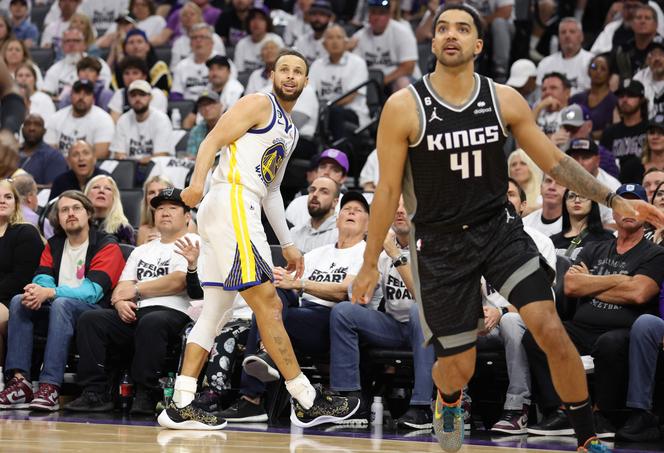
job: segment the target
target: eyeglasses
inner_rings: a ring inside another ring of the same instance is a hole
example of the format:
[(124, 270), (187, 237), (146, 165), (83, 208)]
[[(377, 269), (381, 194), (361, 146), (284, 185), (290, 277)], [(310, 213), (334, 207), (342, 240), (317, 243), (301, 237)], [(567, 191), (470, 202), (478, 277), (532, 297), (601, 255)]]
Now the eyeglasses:
[(569, 201), (573, 201), (576, 199), (577, 199), (581, 202), (589, 201), (588, 200), (588, 198), (581, 195), (577, 194), (573, 192), (569, 192), (567, 195), (567, 200)]
[(72, 206), (64, 207), (58, 209), (59, 214), (67, 214), (70, 212), (74, 212), (72, 213), (76, 214), (80, 213), (85, 210), (85, 208), (81, 205), (74, 205)]

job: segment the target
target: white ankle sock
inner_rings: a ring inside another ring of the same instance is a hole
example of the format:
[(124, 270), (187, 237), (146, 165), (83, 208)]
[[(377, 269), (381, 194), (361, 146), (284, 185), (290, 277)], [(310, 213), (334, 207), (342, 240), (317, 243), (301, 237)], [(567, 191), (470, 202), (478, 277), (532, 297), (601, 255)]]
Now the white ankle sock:
[(192, 377), (182, 375), (178, 375), (175, 381), (174, 388), (173, 401), (178, 408), (184, 407), (190, 404), (194, 399), (197, 387), (197, 379)]
[(286, 387), (292, 397), (296, 399), (305, 410), (308, 410), (313, 404), (316, 396), (316, 392), (306, 376), (302, 372), (298, 376), (291, 380), (285, 382)]

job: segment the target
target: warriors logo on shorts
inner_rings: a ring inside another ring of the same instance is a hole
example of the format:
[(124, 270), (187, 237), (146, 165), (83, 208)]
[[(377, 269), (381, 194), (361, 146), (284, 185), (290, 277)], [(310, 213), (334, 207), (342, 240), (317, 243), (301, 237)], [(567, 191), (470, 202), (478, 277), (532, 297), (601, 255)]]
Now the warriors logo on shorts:
[(256, 168), (256, 170), (265, 185), (269, 185), (274, 179), (284, 159), (286, 152), (284, 146), (281, 142), (278, 142), (266, 149), (261, 158), (261, 166)]

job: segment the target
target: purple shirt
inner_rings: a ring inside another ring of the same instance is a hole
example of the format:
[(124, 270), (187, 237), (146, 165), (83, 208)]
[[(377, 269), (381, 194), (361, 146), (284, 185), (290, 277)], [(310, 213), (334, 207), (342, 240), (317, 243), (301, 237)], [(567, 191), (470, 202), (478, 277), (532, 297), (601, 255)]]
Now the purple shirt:
[[(171, 38), (171, 43), (177, 38), (183, 34), (183, 30), (180, 23), (180, 13), (181, 7), (170, 13), (168, 17), (166, 27), (172, 30), (173, 34)], [(202, 15), (205, 22), (211, 26), (214, 27), (222, 11), (219, 9), (208, 4), (202, 11)]]
[[(26, 205), (21, 205), (22, 214), (25, 220), (39, 229), (38, 221), (40, 216)], [(43, 234), (46, 239), (50, 239), (54, 234), (54, 230), (47, 217), (44, 221)]]
[(593, 131), (602, 131), (613, 122), (613, 111), (617, 104), (617, 97), (611, 92), (597, 105), (593, 108), (590, 108), (588, 104), (589, 91), (584, 91), (571, 97), (568, 104), (578, 104), (586, 107), (590, 113), (590, 116), (593, 123)]

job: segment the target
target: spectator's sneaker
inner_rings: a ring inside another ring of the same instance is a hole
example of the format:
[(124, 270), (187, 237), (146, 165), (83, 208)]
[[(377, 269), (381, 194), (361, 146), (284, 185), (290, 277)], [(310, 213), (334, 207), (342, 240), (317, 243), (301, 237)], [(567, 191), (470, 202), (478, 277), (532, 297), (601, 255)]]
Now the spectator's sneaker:
[(30, 410), (45, 411), (55, 411), (59, 410), (59, 395), (60, 387), (56, 385), (47, 383), (40, 383), (37, 392), (34, 393), (33, 401), (29, 405)]
[(268, 419), (268, 415), (261, 404), (255, 404), (249, 401), (244, 398), (240, 397), (234, 404), (219, 413), (219, 416), (232, 423), (257, 422), (266, 422)]
[(615, 438), (615, 429), (610, 421), (605, 417), (598, 411), (593, 413), (596, 437), (601, 439), (606, 438)]
[(33, 392), (29, 381), (22, 377), (21, 378), (13, 377), (7, 384), (4, 390), (0, 394), (0, 409), (26, 409), (29, 407), (29, 403), (33, 400)]
[(529, 406), (524, 404), (522, 410), (504, 410), (502, 415), (499, 421), (492, 426), (491, 430), (492, 432), (509, 434), (515, 435), (516, 434), (526, 434), (527, 432)]
[(360, 399), (356, 397), (344, 397), (333, 395), (323, 391), (319, 384), (314, 387), (316, 391), (316, 396), (313, 404), (310, 408), (305, 410), (293, 397), (290, 420), (297, 427), (305, 428), (319, 425), (325, 423), (337, 423), (353, 416), (359, 408), (361, 403)]
[(597, 437), (592, 437), (587, 440), (583, 446), (578, 447), (577, 452), (582, 453), (611, 453), (611, 450), (605, 445), (601, 443)]
[(574, 431), (566, 414), (562, 410), (558, 409), (552, 413), (541, 422), (527, 429), (528, 434), (548, 436), (574, 435)]
[(444, 402), (439, 390), (438, 390), (433, 417), (433, 426), (435, 434), (442, 449), (448, 452), (456, 452), (462, 447), (464, 436), (464, 412), (462, 408), (462, 399), (461, 395), (456, 403), (452, 404), (448, 404)]
[(164, 409), (158, 417), (157, 422), (163, 427), (171, 429), (188, 430), (219, 430), (224, 428), (227, 424), (226, 420), (195, 406), (196, 405), (190, 404), (182, 408), (178, 408), (172, 401), (168, 408)]
[(210, 388), (207, 388), (202, 391), (196, 395), (195, 401), (195, 405), (200, 408), (201, 408), (207, 412), (214, 412), (218, 411), (221, 399), (221, 395), (217, 392)]
[(92, 391), (83, 391), (79, 397), (65, 405), (64, 409), (69, 411), (80, 412), (103, 412), (112, 411), (114, 407), (113, 403), (105, 393), (99, 393)]
[(280, 374), (274, 362), (264, 350), (256, 354), (247, 356), (243, 361), (242, 364), (244, 370), (247, 374), (256, 378), (265, 383), (275, 381), (280, 379)]
[(397, 420), (397, 427), (400, 428), (420, 430), (426, 429), (430, 430), (433, 426), (433, 422), (432, 420), (433, 416), (429, 406), (411, 406), (406, 413)]
[(616, 438), (620, 440), (625, 440), (635, 442), (641, 442), (654, 441), (660, 439), (661, 433), (658, 424), (657, 417), (648, 411), (642, 410), (633, 410), (631, 414), (621, 429), (617, 431)]
[(154, 416), (155, 412), (156, 405), (156, 401), (152, 397), (151, 390), (147, 389), (138, 389), (135, 396), (131, 407), (130, 414), (133, 415), (150, 415)]

